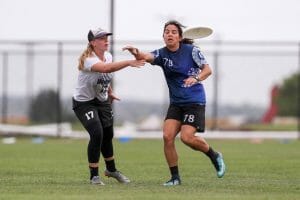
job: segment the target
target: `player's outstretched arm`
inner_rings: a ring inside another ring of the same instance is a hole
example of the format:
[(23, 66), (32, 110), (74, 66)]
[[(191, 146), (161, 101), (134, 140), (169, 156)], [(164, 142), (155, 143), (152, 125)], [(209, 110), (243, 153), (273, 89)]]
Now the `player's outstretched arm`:
[(129, 66), (136, 67), (140, 67), (144, 65), (145, 65), (145, 60), (123, 60), (125, 61), (121, 61), (109, 63), (99, 62), (93, 65), (91, 69), (94, 71), (104, 73), (109, 73), (117, 71)]
[(126, 46), (122, 48), (123, 51), (127, 50), (128, 51), (138, 60), (145, 60), (145, 61), (150, 63), (153, 62), (154, 58), (153, 54), (139, 51), (139, 49), (132, 46)]

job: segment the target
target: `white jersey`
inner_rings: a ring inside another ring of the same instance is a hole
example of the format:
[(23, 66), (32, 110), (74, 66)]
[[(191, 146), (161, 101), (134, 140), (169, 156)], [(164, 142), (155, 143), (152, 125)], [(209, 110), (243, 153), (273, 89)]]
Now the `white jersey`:
[[(73, 97), (76, 101), (88, 101), (93, 99), (96, 98), (102, 102), (107, 100), (108, 98), (108, 89), (110, 85), (113, 75), (113, 73), (105, 73), (95, 72), (91, 71), (92, 66), (98, 62), (102, 62), (93, 52), (93, 56), (85, 59), (83, 69), (79, 71), (77, 83)], [(105, 63), (111, 63), (112, 61), (112, 55), (108, 52), (104, 52)]]

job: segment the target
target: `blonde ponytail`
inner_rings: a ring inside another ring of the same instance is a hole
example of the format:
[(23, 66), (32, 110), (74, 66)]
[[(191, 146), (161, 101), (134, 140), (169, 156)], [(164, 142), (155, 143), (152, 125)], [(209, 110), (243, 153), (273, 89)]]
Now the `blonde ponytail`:
[(79, 61), (78, 68), (80, 70), (82, 70), (84, 66), (84, 62), (87, 57), (90, 57), (93, 51), (92, 45), (90, 44), (89, 43), (86, 49), (85, 49), (81, 55), (78, 60)]

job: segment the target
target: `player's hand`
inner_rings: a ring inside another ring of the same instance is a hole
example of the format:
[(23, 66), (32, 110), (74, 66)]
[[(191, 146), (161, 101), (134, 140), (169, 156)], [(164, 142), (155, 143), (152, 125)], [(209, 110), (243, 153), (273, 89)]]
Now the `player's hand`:
[(131, 60), (130, 62), (130, 66), (134, 67), (138, 67), (138, 68), (145, 65), (146, 64), (145, 60)]
[(188, 77), (190, 78), (184, 79), (184, 87), (189, 87), (199, 82), (193, 77)]
[(123, 52), (124, 51), (126, 50), (130, 52), (133, 56), (137, 57), (139, 53), (139, 50), (136, 48), (132, 46), (129, 45), (122, 48)]
[(113, 103), (114, 100), (120, 101), (121, 99), (116, 96), (112, 93), (110, 93), (108, 94), (110, 103)]

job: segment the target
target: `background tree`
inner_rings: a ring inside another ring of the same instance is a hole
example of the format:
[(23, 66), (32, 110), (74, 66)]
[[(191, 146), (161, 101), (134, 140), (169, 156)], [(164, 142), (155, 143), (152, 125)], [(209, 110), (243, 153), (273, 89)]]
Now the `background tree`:
[(60, 121), (67, 121), (72, 122), (76, 119), (69, 105), (71, 104), (71, 100), (68, 100), (65, 104), (58, 100), (58, 94), (55, 90), (51, 89), (45, 89), (41, 91), (40, 91), (36, 97), (32, 99), (32, 101), (29, 108), (29, 116), (31, 121), (35, 123), (53, 123), (58, 121), (58, 117), (60, 117)]
[(29, 110), (29, 116), (31, 121), (34, 122), (56, 122), (57, 120), (57, 113), (58, 101), (57, 103), (58, 96), (57, 92), (51, 89), (48, 89), (40, 91), (36, 97), (32, 99)]
[(300, 80), (300, 73), (296, 73), (284, 80), (283, 84), (281, 85), (279, 89), (279, 93), (277, 98), (278, 110), (278, 115), (281, 116), (293, 116), (295, 117), (300, 116), (299, 94), (300, 86), (299, 88)]

